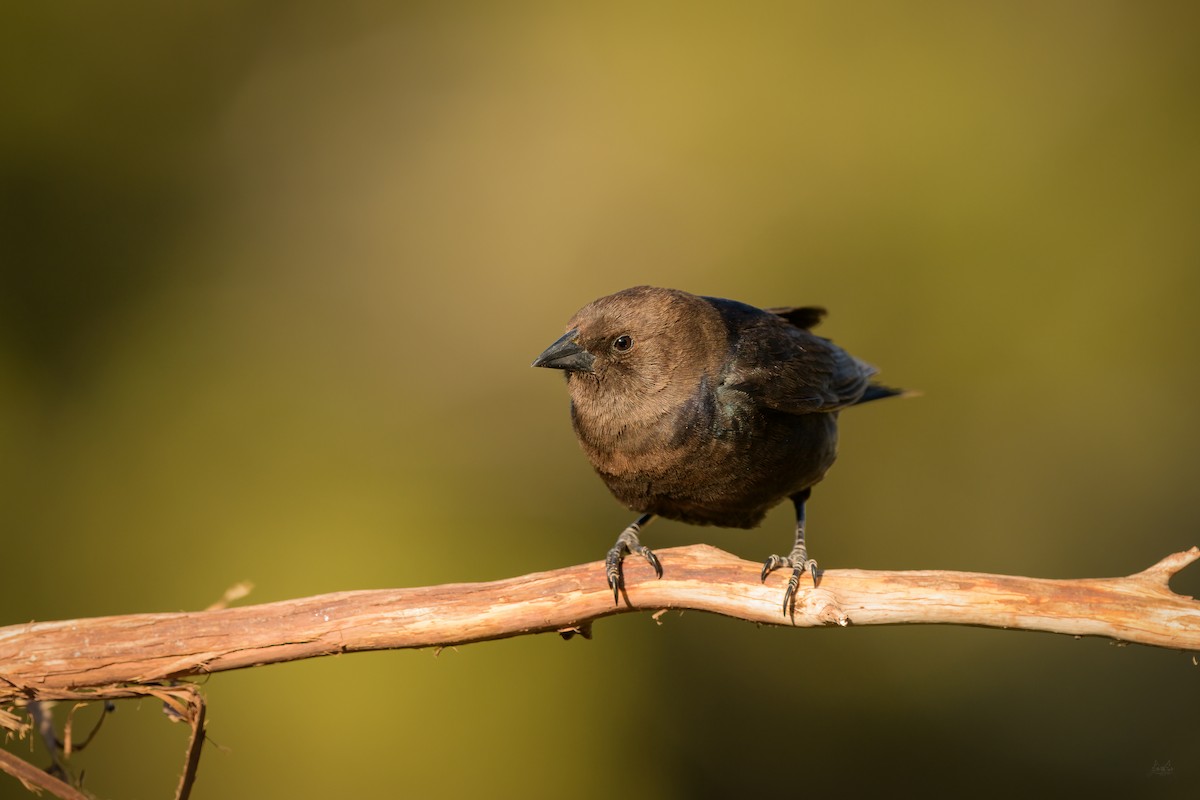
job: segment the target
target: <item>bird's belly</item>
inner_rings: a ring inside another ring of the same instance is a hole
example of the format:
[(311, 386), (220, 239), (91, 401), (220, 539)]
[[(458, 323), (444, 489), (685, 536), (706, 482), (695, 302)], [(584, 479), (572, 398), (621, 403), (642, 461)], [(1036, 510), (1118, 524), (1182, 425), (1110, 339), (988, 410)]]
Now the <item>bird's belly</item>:
[(595, 467), (615, 497), (634, 510), (694, 524), (710, 524), (726, 527), (750, 528), (758, 525), (769, 509), (791, 495), (820, 481), (836, 457), (836, 419), (834, 414), (783, 415), (760, 421), (752, 435), (744, 431), (731, 430), (720, 436), (712, 436), (710, 431), (698, 431), (695, 436), (676, 433), (669, 442), (658, 442), (646, 448), (631, 447), (612, 460), (594, 460)]

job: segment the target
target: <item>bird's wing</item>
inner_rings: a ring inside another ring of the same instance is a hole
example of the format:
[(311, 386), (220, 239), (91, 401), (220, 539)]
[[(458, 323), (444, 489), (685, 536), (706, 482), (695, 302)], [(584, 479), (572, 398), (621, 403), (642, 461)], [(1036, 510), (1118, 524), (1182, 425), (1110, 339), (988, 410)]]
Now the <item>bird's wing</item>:
[(858, 402), (866, 391), (875, 368), (855, 358), (831, 342), (792, 325), (780, 324), (777, 318), (763, 316), (760, 320), (748, 321), (740, 331), (725, 370), (719, 391), (744, 393), (758, 406), (788, 413), (814, 413), (835, 411)]
[(781, 317), (798, 328), (805, 330), (809, 330), (819, 324), (827, 312), (825, 308), (814, 306), (807, 306), (803, 307), (778, 307), (763, 309), (769, 313)]

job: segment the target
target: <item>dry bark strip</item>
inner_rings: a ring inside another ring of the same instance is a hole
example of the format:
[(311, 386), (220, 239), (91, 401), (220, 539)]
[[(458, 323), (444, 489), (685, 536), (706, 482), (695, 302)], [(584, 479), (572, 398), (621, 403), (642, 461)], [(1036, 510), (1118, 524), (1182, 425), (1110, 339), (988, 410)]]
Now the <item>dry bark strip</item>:
[(53, 796), (68, 800), (92, 800), (89, 796), (67, 783), (0, 748), (0, 769), (14, 776), (31, 792), (38, 793), (42, 790), (50, 791)]
[(388, 590), (349, 591), (258, 605), (206, 611), (128, 615), (12, 625), (0, 629), (0, 708), (22, 699), (78, 699), (81, 690), (162, 682), (220, 671), (352, 651), (448, 646), (547, 631), (585, 630), (594, 619), (618, 613), (667, 608), (702, 610), (759, 623), (810, 626), (933, 623), (997, 627), (1100, 637), (1182, 650), (1200, 650), (1200, 603), (1169, 590), (1169, 577), (1200, 557), (1200, 547), (1171, 555), (1144, 571), (1122, 578), (1057, 580), (950, 571), (880, 571), (833, 569), (821, 572), (819, 587), (802, 586), (793, 615), (781, 617), (779, 603), (785, 578), (779, 571), (760, 584), (759, 565), (708, 546), (698, 545), (659, 551), (665, 575), (659, 581), (640, 558), (627, 560), (627, 590), (617, 608), (603, 579), (603, 565), (592, 563), (498, 581)]

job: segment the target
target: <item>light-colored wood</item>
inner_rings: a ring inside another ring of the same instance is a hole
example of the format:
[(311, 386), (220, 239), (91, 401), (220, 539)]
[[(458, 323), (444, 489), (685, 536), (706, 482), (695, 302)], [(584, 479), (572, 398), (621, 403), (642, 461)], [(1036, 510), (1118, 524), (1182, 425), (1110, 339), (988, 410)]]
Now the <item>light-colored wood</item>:
[(37, 795), (43, 790), (49, 791), (53, 796), (67, 800), (92, 800), (90, 796), (58, 778), (33, 766), (27, 762), (0, 748), (0, 769), (18, 779), (32, 795)]
[(1200, 650), (1200, 603), (1169, 590), (1168, 578), (1200, 557), (1200, 548), (1172, 555), (1144, 571), (1122, 578), (1059, 580), (948, 571), (879, 571), (833, 569), (821, 572), (815, 589), (804, 575), (793, 615), (781, 615), (784, 570), (759, 583), (760, 566), (703, 544), (659, 551), (665, 577), (657, 581), (646, 562), (633, 556), (626, 561), (627, 590), (616, 607), (599, 562), (497, 581), (389, 590), (351, 591), (251, 606), (182, 613), (140, 614), (12, 625), (0, 629), (0, 707), (38, 699), (127, 696), (120, 687), (351, 651), (448, 646), (541, 632), (587, 630), (593, 620), (618, 613), (669, 608), (701, 610), (755, 622), (799, 627), (929, 623), (974, 625), (1100, 637), (1182, 650)]

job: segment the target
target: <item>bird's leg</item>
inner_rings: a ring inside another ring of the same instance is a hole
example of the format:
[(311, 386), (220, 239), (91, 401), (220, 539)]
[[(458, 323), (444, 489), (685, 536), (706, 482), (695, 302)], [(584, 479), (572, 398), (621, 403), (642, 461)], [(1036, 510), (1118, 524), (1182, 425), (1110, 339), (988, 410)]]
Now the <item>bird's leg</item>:
[(654, 569), (659, 579), (663, 573), (660, 562), (651, 549), (641, 544), (638, 535), (641, 529), (654, 518), (654, 514), (643, 514), (620, 534), (612, 548), (608, 551), (606, 559), (606, 573), (609, 587), (613, 590), (615, 603), (619, 604), (619, 594), (624, 585), (622, 563), (625, 556), (630, 553), (636, 553), (646, 559)]
[(791, 554), (786, 557), (771, 555), (766, 559), (761, 575), (761, 580), (765, 582), (766, 577), (774, 570), (781, 567), (792, 567), (792, 572), (785, 590), (782, 609), (785, 617), (791, 607), (798, 589), (801, 574), (807, 570), (812, 577), (815, 587), (817, 578), (816, 574), (817, 564), (815, 560), (808, 558), (805, 542), (805, 504), (811, 493), (811, 489), (806, 489), (792, 496), (796, 511), (795, 542)]

